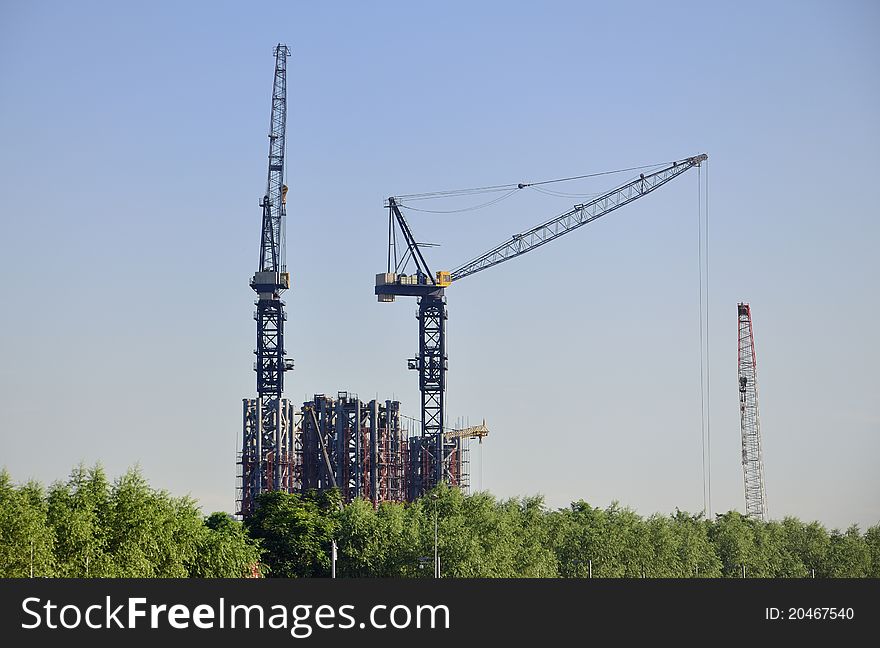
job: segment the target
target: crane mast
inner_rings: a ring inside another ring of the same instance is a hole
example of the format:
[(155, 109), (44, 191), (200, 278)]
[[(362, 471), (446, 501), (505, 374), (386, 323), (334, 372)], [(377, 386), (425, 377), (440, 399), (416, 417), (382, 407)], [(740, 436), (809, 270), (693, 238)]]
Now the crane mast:
[(767, 514), (763, 459), (762, 453), (756, 375), (756, 356), (750, 306), (746, 303), (738, 303), (738, 376), (742, 445), (742, 462), (744, 477), (746, 515), (764, 521)]
[(257, 323), (257, 340), (255, 364), (257, 399), (243, 399), (243, 434), (240, 460), (241, 470), (238, 512), (245, 517), (254, 511), (256, 495), (269, 490), (284, 490), (291, 492), (293, 488), (293, 407), (283, 396), (284, 373), (293, 369), (293, 361), (285, 357), (284, 340), (284, 323), (286, 316), (281, 295), (291, 285), (285, 262), (285, 207), (287, 188), (284, 182), (284, 165), (286, 118), (286, 62), (290, 53), (287, 45), (279, 44), (273, 50), (275, 62), (269, 136), (268, 173), (266, 190), (259, 203), (262, 213), (259, 265), (249, 284), (257, 295), (254, 317)]
[[(526, 253), (605, 215), (650, 193), (708, 159), (706, 153), (673, 162), (659, 170), (639, 177), (605, 193), (592, 201), (575, 206), (567, 212), (517, 235), (451, 272), (431, 272), (395, 197), (388, 198), (386, 206), (389, 210), (388, 241), (388, 260), (386, 272), (376, 276), (375, 294), (380, 302), (393, 302), (398, 295), (418, 297), (419, 349), (417, 356), (408, 360), (408, 369), (419, 371), (419, 387), (421, 395), (421, 436), (410, 441), (413, 446), (411, 472), (412, 496), (420, 496), (442, 481), (456, 485), (456, 453), (460, 451), (460, 438), (444, 436), (446, 374), (448, 367), (445, 330), (448, 317), (445, 289), (456, 281)], [(416, 267), (412, 275), (402, 273), (411, 261)], [(405, 247), (400, 255), (397, 231), (403, 236)], [(515, 188), (522, 189), (528, 187), (528, 183), (521, 183)]]

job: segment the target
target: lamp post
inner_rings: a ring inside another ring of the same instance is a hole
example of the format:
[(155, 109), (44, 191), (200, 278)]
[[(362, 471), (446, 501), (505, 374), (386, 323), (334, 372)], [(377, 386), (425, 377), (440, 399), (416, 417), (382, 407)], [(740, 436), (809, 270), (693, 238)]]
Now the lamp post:
[(331, 578), (335, 579), (336, 577), (337, 548), (336, 540), (332, 540), (331, 553)]
[(431, 497), (434, 501), (434, 577), (440, 579), (440, 565), (438, 543), (438, 502), (439, 496), (437, 493), (433, 493)]
[(592, 578), (592, 559), (584, 560), (579, 559), (575, 559), (571, 562), (576, 566), (576, 570), (578, 565), (587, 564), (588, 566), (588, 578)]

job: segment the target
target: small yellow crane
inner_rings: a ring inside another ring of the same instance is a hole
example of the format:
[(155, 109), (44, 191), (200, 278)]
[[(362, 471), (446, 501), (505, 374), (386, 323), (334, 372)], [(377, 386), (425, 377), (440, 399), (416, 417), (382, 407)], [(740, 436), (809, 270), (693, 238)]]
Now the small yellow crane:
[(461, 429), (455, 429), (444, 431), (444, 436), (445, 440), (478, 438), (479, 442), (482, 443), (482, 439), (490, 434), (484, 418), (482, 424)]

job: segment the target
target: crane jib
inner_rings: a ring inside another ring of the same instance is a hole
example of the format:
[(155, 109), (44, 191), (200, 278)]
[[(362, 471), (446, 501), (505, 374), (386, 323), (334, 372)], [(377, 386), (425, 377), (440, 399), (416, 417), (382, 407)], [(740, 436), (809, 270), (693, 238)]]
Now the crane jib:
[(522, 233), (514, 235), (507, 241), (453, 271), (450, 276), (450, 281), (455, 281), (535, 249), (561, 236), (651, 192), (693, 167), (708, 159), (706, 153), (675, 162), (661, 170), (640, 177), (608, 192), (588, 203), (577, 205), (571, 210), (553, 219)]

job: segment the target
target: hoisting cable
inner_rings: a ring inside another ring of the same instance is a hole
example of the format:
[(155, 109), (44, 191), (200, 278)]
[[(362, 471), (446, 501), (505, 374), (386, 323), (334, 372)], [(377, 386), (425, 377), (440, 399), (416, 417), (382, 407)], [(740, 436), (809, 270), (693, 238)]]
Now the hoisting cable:
[(410, 205), (403, 203), (399, 203), (399, 205), (410, 210), (428, 213), (446, 214), (472, 211), (493, 205), (513, 195), (518, 189), (515, 187), (503, 195), (487, 202), (481, 204), (453, 210), (432, 210), (413, 207)]
[[(653, 169), (670, 163), (657, 163), (627, 168), (535, 182), (485, 186), (471, 188), (414, 194), (403, 194), (395, 197), (399, 206), (418, 212), (440, 214), (451, 214), (472, 211), (491, 206), (508, 198), (521, 189), (530, 188), (545, 194), (560, 197), (572, 197), (576, 198), (595, 197), (602, 193), (568, 194), (543, 188), (544, 185), (602, 176), (638, 170)], [(505, 192), (504, 194), (486, 202), (479, 204), (457, 209), (443, 210), (434, 210), (415, 207), (408, 203), (412, 201), (478, 195), (498, 192)]]
[(485, 193), (513, 191), (525, 188), (602, 176), (639, 170), (649, 169), (671, 164), (671, 161), (658, 163), (580, 175), (534, 182), (525, 182), (486, 186), (442, 191), (399, 195), (395, 198), (402, 203), (420, 200), (455, 197), (460, 196), (477, 195)]
[(705, 189), (704, 198), (705, 204), (704, 208), (705, 224), (704, 230), (705, 242), (705, 279), (706, 301), (706, 369), (707, 373), (706, 384), (706, 420), (707, 452), (707, 470), (708, 508), (710, 517), (712, 513), (711, 472), (711, 419), (710, 396), (710, 344), (709, 331), (710, 327), (709, 304), (709, 184), (708, 161), (706, 159)]
[(660, 163), (645, 165), (610, 171), (598, 172), (587, 174), (537, 182), (527, 183), (521, 183), (517, 185), (520, 188), (576, 180), (620, 173), (631, 171), (648, 169), (668, 165), (672, 162), (662, 162)]
[(711, 496), (711, 444), (709, 387), (710, 383), (709, 336), (709, 278), (708, 267), (709, 261), (708, 238), (708, 168), (706, 173), (704, 194), (702, 167), (698, 165), (698, 266), (699, 312), (700, 376), (701, 428), (703, 498), (703, 512), (708, 517), (712, 515)]
[(398, 200), (414, 201), (419, 200), (463, 196), (505, 191), (519, 188), (515, 182), (511, 184), (490, 186), (464, 189), (442, 191), (416, 194), (407, 194), (395, 196)]

